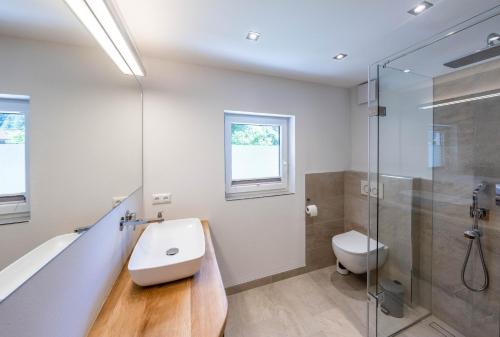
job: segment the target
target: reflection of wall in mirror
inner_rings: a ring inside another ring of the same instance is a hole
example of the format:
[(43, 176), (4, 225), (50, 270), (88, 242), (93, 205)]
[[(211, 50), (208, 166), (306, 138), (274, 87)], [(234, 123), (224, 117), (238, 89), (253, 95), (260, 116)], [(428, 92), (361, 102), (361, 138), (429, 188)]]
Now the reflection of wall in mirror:
[(0, 59), (0, 93), (30, 95), (29, 146), (29, 172), (32, 220), (28, 222), (0, 226), (0, 270), (38, 245), (59, 234), (71, 232), (76, 228), (92, 224), (112, 208), (112, 197), (128, 195), (142, 185), (142, 113), (140, 91), (134, 79), (120, 73), (101, 49), (14, 38), (0, 37), (1, 54)]

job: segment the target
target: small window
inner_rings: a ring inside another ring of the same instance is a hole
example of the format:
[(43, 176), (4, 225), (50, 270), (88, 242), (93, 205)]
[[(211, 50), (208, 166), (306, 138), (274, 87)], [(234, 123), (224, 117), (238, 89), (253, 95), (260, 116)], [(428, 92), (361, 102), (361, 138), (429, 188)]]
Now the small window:
[(255, 114), (235, 112), (225, 112), (225, 143), (226, 199), (230, 200), (268, 196), (293, 193), (294, 182), (293, 151), (293, 134), (294, 128), (292, 116)]
[(0, 95), (0, 202), (0, 225), (28, 221), (30, 217), (29, 208), (27, 169), (27, 117), (29, 102), (28, 98), (24, 96)]

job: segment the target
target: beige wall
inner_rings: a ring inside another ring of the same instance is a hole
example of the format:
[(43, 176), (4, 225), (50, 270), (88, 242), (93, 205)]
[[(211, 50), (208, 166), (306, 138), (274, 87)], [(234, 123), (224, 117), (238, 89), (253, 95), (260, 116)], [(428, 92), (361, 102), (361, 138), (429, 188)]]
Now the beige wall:
[(361, 194), (361, 190), (360, 185), (362, 180), (367, 180), (367, 172), (351, 171), (346, 171), (344, 177), (344, 189), (345, 193), (344, 206), (344, 225), (345, 231), (349, 231), (353, 229), (363, 233), (367, 235), (368, 223), (368, 200), (367, 196)]
[(325, 173), (306, 174), (305, 183), (305, 189), (306, 203), (318, 206), (318, 216), (314, 217), (306, 217), (306, 262), (307, 270), (312, 270), (328, 266), (333, 264), (337, 261), (333, 252), (331, 240), (333, 236), (344, 232), (344, 180), (345, 172), (329, 172)]

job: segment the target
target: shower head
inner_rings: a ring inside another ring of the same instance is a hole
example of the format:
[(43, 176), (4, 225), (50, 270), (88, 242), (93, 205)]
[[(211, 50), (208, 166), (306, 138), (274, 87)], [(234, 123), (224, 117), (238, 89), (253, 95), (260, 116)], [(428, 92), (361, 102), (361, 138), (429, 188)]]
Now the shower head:
[(487, 38), (487, 47), (473, 53), (449, 62), (448, 62), (443, 65), (452, 68), (459, 68), (495, 57), (500, 56), (500, 35), (496, 33), (490, 33)]

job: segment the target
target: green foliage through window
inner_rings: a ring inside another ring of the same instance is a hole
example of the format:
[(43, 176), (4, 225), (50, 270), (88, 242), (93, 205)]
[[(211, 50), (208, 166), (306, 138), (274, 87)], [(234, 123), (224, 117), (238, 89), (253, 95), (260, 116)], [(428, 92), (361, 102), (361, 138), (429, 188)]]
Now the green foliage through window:
[(280, 126), (266, 125), (242, 124), (231, 124), (231, 141), (233, 145), (252, 145), (271, 146), (275, 146), (280, 144)]
[(0, 144), (24, 144), (25, 140), (25, 115), (16, 113), (0, 113)]

